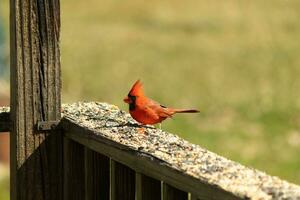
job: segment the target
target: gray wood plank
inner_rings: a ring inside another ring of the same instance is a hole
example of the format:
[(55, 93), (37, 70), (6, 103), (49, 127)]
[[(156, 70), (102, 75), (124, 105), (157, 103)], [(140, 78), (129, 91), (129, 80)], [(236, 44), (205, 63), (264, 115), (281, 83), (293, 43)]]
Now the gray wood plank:
[(91, 150), (89, 148), (85, 147), (85, 192), (86, 190), (85, 199), (88, 200), (109, 200), (110, 182), (110, 160), (109, 158)]
[(44, 133), (36, 131), (37, 121), (60, 120), (61, 101), (60, 56), (59, 40), (60, 36), (60, 11), (59, 0), (41, 0), (37, 1), (29, 0), (10, 0), (10, 40), (11, 90), (10, 117), (12, 122), (10, 150), (11, 156), (11, 179), (10, 183), (12, 200), (21, 199), (62, 199), (62, 138), (58, 131)]
[(78, 143), (73, 141), (66, 138), (64, 138), (64, 200), (83, 200), (85, 197), (85, 173), (84, 150), (84, 146)]

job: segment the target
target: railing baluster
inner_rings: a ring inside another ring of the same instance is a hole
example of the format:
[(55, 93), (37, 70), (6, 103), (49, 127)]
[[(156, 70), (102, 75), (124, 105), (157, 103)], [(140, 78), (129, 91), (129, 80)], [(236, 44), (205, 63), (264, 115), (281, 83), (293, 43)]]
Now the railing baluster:
[(67, 200), (73, 200), (77, 199), (79, 200), (84, 199), (85, 195), (84, 178), (84, 146), (83, 146), (78, 143), (73, 141), (66, 138), (64, 138), (64, 193), (64, 199)]
[(111, 159), (110, 160), (110, 200), (116, 200), (116, 185), (115, 181), (116, 183), (115, 172), (115, 161)]
[(115, 161), (111, 160), (110, 164), (111, 174), (111, 200), (135, 200), (135, 173), (133, 170), (126, 166), (122, 164)]
[(108, 157), (105, 156), (95, 152), (86, 147), (85, 148), (85, 192), (86, 190), (85, 199), (88, 200), (109, 200), (109, 181), (110, 177), (109, 172), (109, 165), (110, 161)]
[(160, 200), (161, 198), (161, 181), (157, 180), (145, 175), (141, 174), (140, 176), (141, 182), (141, 186), (142, 200), (151, 200), (155, 199), (156, 200)]
[(188, 200), (188, 193), (173, 187), (166, 183), (163, 183), (163, 200)]
[(135, 200), (142, 200), (142, 186), (143, 188), (142, 183), (142, 174), (138, 172), (136, 172), (135, 175)]

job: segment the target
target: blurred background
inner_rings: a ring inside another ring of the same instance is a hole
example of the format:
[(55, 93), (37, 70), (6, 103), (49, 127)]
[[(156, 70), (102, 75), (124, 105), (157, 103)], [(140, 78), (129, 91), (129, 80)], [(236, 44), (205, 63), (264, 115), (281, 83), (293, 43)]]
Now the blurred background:
[[(67, 103), (81, 100), (90, 101), (102, 101), (117, 105), (122, 109), (128, 110), (122, 100), (129, 90), (134, 81), (140, 78), (144, 83), (146, 94), (164, 105), (182, 108), (198, 108), (203, 112), (198, 115), (179, 115), (163, 124), (163, 129), (177, 134), (190, 141), (228, 158), (240, 162), (245, 165), (256, 168), (300, 185), (300, 39), (300, 0), (254, 0), (250, 1), (240, 0), (188, 0), (184, 1), (174, 0), (131, 1), (108, 0), (62, 0), (61, 5), (61, 53), (63, 80), (63, 102)], [(1, 104), (8, 104), (9, 91), (8, 78), (8, 37), (8, 0), (0, 0), (0, 88)], [(0, 199), (8, 199), (8, 177), (7, 158), (1, 156), (0, 173)], [(5, 151), (5, 142), (0, 142), (1, 153)], [(6, 136), (2, 141), (8, 141)]]

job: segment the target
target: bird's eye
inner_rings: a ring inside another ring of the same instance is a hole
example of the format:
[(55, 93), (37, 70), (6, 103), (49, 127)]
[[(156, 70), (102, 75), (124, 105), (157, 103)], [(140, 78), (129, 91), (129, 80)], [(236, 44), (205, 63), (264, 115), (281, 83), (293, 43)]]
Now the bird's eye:
[(128, 94), (128, 98), (132, 98), (131, 99), (136, 97), (130, 94)]
[(136, 96), (130, 95), (132, 94), (128, 94), (128, 98), (134, 102), (136, 100)]

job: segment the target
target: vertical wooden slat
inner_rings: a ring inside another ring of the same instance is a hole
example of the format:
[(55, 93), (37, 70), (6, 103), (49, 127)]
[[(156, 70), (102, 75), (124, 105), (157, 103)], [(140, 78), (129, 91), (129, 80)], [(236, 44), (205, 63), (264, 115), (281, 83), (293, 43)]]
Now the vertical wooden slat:
[(136, 192), (139, 194), (135, 195), (140, 199), (145, 200), (151, 200), (155, 199), (156, 200), (160, 200), (161, 198), (161, 181), (157, 180), (145, 175), (138, 173), (136, 173)]
[(135, 173), (133, 170), (126, 166), (122, 164), (112, 160), (111, 161), (111, 200), (121, 200), (119, 199), (126, 200), (134, 200), (135, 198)]
[(11, 199), (37, 199), (41, 200), (48, 199), (63, 199), (62, 184), (62, 138), (59, 131), (55, 131), (44, 133), (36, 131), (36, 126), (38, 121), (53, 121), (60, 120), (61, 98), (60, 53), (59, 43), (60, 31), (60, 11), (59, 0), (10, 0), (10, 54), (11, 76), (11, 112), (10, 116), (12, 121), (10, 145), (11, 163)]
[(115, 161), (111, 159), (110, 160), (110, 200), (116, 200), (116, 185), (115, 180), (116, 182), (115, 173)]
[(69, 139), (65, 138), (64, 139), (64, 200), (83, 200), (85, 197), (85, 177), (84, 173), (85, 173), (84, 150), (84, 146), (81, 145)]
[(188, 200), (188, 193), (181, 190), (177, 189), (166, 183), (163, 183), (163, 200)]
[(85, 192), (86, 190), (85, 199), (88, 200), (109, 200), (109, 193), (110, 187), (109, 189), (110, 169), (109, 171), (110, 165), (110, 159), (107, 157), (103, 155), (97, 153), (85, 147)]
[(142, 174), (138, 172), (136, 172), (135, 175), (135, 200), (142, 200)]

